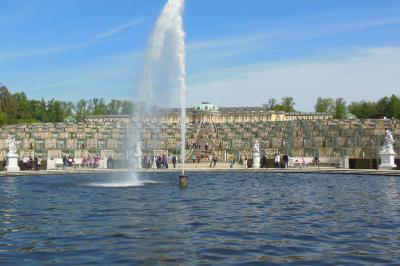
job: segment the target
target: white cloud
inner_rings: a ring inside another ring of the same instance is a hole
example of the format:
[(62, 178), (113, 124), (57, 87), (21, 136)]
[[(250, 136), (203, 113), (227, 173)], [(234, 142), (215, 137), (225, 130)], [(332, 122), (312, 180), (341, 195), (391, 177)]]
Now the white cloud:
[(136, 18), (125, 23), (117, 26), (105, 32), (101, 33), (96, 36), (97, 39), (102, 39), (110, 37), (127, 29), (135, 26), (143, 22), (147, 18), (143, 17), (138, 17), (140, 18)]
[(189, 85), (188, 100), (189, 106), (204, 100), (210, 101), (221, 106), (258, 106), (270, 98), (280, 98), (286, 96), (291, 96), (295, 98), (297, 108), (304, 111), (312, 111), (317, 97), (343, 97), (349, 102), (363, 100), (374, 100), (394, 93), (399, 95), (400, 89), (400, 77), (397, 72), (400, 67), (400, 47), (383, 47), (381, 48), (365, 48), (354, 51), (352, 56), (347, 55), (334, 58), (311, 58), (303, 60), (259, 64), (236, 68), (227, 69), (224, 74), (224, 78), (219, 80)]
[(42, 56), (59, 53), (71, 50), (79, 49), (84, 48), (91, 46), (94, 42), (80, 42), (82, 43), (77, 43), (73, 44), (50, 47), (38, 49), (25, 50), (9, 52), (5, 53), (0, 53), (0, 61), (2, 61), (18, 59), (30, 57)]
[(257, 33), (253, 33), (255, 34), (247, 34), (244, 36), (224, 37), (226, 38), (213, 39), (209, 40), (195, 41), (190, 42), (187, 46), (187, 50), (191, 52), (193, 51), (202, 50), (210, 50), (218, 48), (224, 48), (234, 46), (239, 46), (246, 45), (250, 43), (252, 43), (265, 39), (265, 34)]
[[(18, 51), (14, 51), (0, 52), (0, 62), (2, 61), (18, 59), (30, 57), (38, 57), (43, 56), (60, 53), (67, 51), (85, 48), (89, 47), (96, 44), (102, 39), (108, 38), (115, 34), (116, 34), (141, 23), (145, 20), (145, 17), (140, 17), (118, 26), (106, 32), (97, 35), (95, 39), (86, 41), (68, 44), (56, 46), (47, 47), (36, 49), (22, 50)], [(0, 23), (2, 18), (0, 15)]]
[(71, 68), (55, 68), (44, 71), (40, 69), (27, 72), (22, 71), (14, 74), (6, 75), (3, 81), (12, 92), (23, 91), (31, 98), (37, 99), (43, 97), (46, 99), (54, 98), (64, 100), (70, 100), (74, 101), (83, 98), (89, 99), (93, 97), (116, 98), (124, 97), (129, 98), (134, 96), (134, 90), (136, 83), (135, 79), (137, 75), (136, 70), (138, 68), (137, 64), (140, 60), (141, 54), (134, 52), (130, 52), (86, 62), (84, 64)]
[(283, 26), (276, 25), (272, 28), (269, 26), (264, 26), (263, 23), (254, 24), (253, 27), (254, 31), (242, 33), (235, 36), (227, 36), (219, 38), (207, 40), (199, 40), (190, 42), (187, 46), (188, 52), (230, 48), (228, 47), (250, 45), (260, 42), (271, 42), (279, 45), (280, 43), (289, 42), (296, 40), (305, 40), (305, 39), (335, 35), (352, 31), (384, 26), (400, 24), (400, 17), (392, 17), (388, 18), (380, 18), (371, 20), (349, 21), (345, 21), (341, 23), (333, 23), (329, 22), (328, 24), (324, 21), (310, 25), (305, 27), (303, 22), (297, 22), (301, 26), (296, 25), (296, 21), (292, 21), (288, 24), (287, 23), (282, 23)]
[(328, 44), (325, 46), (331, 48), (329, 56), (326, 56), (326, 48), (324, 46), (318, 47), (318, 40), (313, 47), (314, 39), (319, 39), (334, 38), (343, 34), (348, 34), (349, 32), (360, 31), (370, 28), (393, 25), (400, 23), (400, 17), (390, 17), (367, 20), (349, 21), (337, 24), (322, 22), (304, 27), (303, 23), (299, 22), (299, 26), (293, 22), (289, 27), (286, 23), (281, 26), (276, 25), (272, 28), (259, 26), (254, 26), (255, 31), (244, 33), (240, 35), (227, 36), (219, 38), (206, 40), (197, 40), (189, 42), (187, 46), (188, 64), (188, 71), (191, 75), (190, 80), (204, 79), (203, 72), (209, 72), (208, 79), (214, 79), (218, 78), (216, 73), (222, 74), (220, 68), (224, 68), (228, 66), (239, 66), (243, 65), (243, 60), (249, 62), (249, 59), (255, 62), (261, 62), (267, 58), (278, 58), (287, 59), (285, 48), (290, 50), (289, 46), (295, 47), (299, 42), (301, 46), (306, 42), (310, 42), (309, 53), (313, 53), (317, 56), (321, 55), (334, 58), (338, 56), (343, 57), (348, 56), (349, 51), (347, 47), (332, 47)]
[(383, 26), (400, 24), (400, 17), (392, 17), (390, 18), (385, 18), (368, 21), (363, 22), (357, 25), (356, 23), (355, 27), (357, 28), (358, 25), (358, 28), (363, 28), (378, 27)]
[[(400, 47), (371, 48), (344, 50), (340, 47), (335, 52), (331, 51), (325, 55), (301, 60), (295, 59), (243, 66), (243, 61), (239, 60), (232, 62), (237, 55), (243, 57), (266, 49), (275, 54), (275, 50), (288, 43), (296, 45), (296, 41), (338, 34), (368, 27), (374, 27), (399, 23), (400, 19), (396, 18), (346, 23), (335, 25), (318, 24), (305, 28), (277, 27), (273, 29), (263, 29), (257, 32), (251, 32), (209, 40), (193, 41), (187, 44), (189, 75), (189, 92), (188, 106), (194, 105), (203, 100), (208, 100), (223, 106), (259, 105), (269, 98), (280, 98), (284, 96), (293, 96), (297, 102), (296, 107), (301, 110), (311, 111), (317, 97), (344, 97), (349, 101), (365, 99), (376, 99), (399, 91), (400, 78), (396, 72), (400, 67)], [(135, 77), (140, 70), (141, 61), (136, 58), (122, 59), (100, 64), (96, 62), (89, 62), (71, 69), (56, 69), (39, 73), (32, 72), (23, 77), (21, 72), (16, 73), (17, 78), (13, 79), (14, 88), (30, 89), (32, 97), (39, 95), (58, 98), (67, 97), (71, 94), (79, 98), (100, 94), (105, 97), (119, 97), (127, 95), (127, 91), (134, 93)], [(137, 18), (100, 34), (92, 41), (62, 46), (0, 54), (0, 61), (27, 57), (40, 56), (88, 47), (140, 23), (145, 18)], [(130, 65), (135, 61), (138, 65)], [(55, 91), (51, 96), (49, 91)]]

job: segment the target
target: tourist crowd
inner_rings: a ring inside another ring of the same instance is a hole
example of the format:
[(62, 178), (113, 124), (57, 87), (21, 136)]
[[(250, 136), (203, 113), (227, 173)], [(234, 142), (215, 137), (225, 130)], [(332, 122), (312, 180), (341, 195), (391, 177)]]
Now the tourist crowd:
[(42, 160), (41, 156), (34, 156), (34, 158), (31, 157), (33, 156), (27, 156), (23, 158), (20, 165), (21, 170), (37, 170), (35, 171), (41, 170), (42, 164)]
[(169, 167), (169, 162), (171, 162), (173, 166), (173, 168), (176, 168), (176, 165), (178, 161), (178, 159), (180, 163), (180, 159), (175, 155), (164, 155), (166, 154), (160, 155), (156, 154), (156, 155), (145, 154), (142, 158), (141, 163), (142, 168), (147, 169), (168, 169)]

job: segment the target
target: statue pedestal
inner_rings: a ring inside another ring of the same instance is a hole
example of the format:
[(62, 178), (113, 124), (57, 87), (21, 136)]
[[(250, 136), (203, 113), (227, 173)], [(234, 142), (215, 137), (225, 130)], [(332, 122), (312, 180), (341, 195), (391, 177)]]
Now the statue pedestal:
[(381, 164), (379, 165), (379, 169), (382, 170), (391, 170), (397, 168), (397, 166), (394, 161), (396, 153), (392, 152), (381, 152), (379, 153), (381, 160)]
[(341, 158), (340, 165), (341, 168), (347, 169), (351, 168), (349, 166), (349, 156), (345, 155), (347, 156), (344, 156)]
[(19, 156), (16, 154), (7, 154), (6, 157), (7, 163), (5, 168), (7, 172), (16, 172), (20, 171), (20, 169), (18, 165)]
[(258, 153), (253, 152), (253, 161), (252, 168), (260, 168), (260, 154)]

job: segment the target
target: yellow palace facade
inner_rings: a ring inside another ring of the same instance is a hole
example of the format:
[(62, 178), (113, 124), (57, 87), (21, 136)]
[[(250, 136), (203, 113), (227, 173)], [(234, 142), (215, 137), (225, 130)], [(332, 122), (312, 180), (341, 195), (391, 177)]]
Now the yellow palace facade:
[[(204, 102), (192, 108), (186, 108), (186, 122), (231, 123), (249, 123), (283, 121), (310, 120), (322, 120), (331, 119), (333, 116), (322, 113), (287, 113), (280, 111), (270, 111), (266, 110), (262, 107), (217, 107), (216, 105), (206, 102)], [(174, 124), (180, 123), (180, 108), (165, 108), (163, 109), (159, 109), (152, 113), (152, 115), (145, 118), (143, 122)], [(117, 115), (118, 116), (90, 116), (86, 118), (86, 121), (91, 122), (118, 122), (128, 123), (135, 119), (134, 117)]]

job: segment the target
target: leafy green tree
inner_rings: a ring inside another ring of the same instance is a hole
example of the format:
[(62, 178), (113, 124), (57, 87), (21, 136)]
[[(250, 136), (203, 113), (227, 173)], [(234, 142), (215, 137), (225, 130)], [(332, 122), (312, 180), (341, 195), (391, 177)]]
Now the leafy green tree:
[(376, 106), (376, 111), (377, 117), (381, 118), (384, 117), (389, 117), (389, 101), (390, 101), (388, 97), (384, 97), (377, 101)]
[(50, 122), (49, 113), (48, 115), (47, 109), (47, 105), (44, 99), (42, 98), (40, 102), (38, 104), (38, 110), (39, 110), (37, 115), (39, 116), (38, 120), (44, 122)]
[(100, 98), (93, 98), (93, 99), (89, 101), (89, 109), (91, 114), (94, 115), (106, 115), (107, 113), (107, 106), (105, 103), (104, 99)]
[(78, 122), (83, 121), (89, 113), (88, 107), (88, 103), (86, 100), (82, 99), (78, 101), (78, 102), (75, 106), (75, 117)]
[(359, 118), (377, 118), (376, 109), (376, 105), (374, 102), (370, 102), (363, 101), (359, 102), (355, 102), (351, 103), (348, 107), (348, 111), (353, 114)]
[(399, 119), (400, 117), (400, 100), (397, 96), (393, 95), (392, 95), (389, 100), (388, 112), (388, 116), (392, 118), (395, 118)]
[(292, 97), (283, 97), (280, 104), (278, 104), (276, 99), (272, 98), (268, 100), (268, 103), (263, 104), (263, 108), (264, 108), (269, 111), (278, 111), (291, 112), (295, 112), (294, 105), (295, 105), (294, 101)]
[(12, 124), (16, 122), (17, 107), (16, 103), (14, 99), (8, 90), (5, 86), (0, 86), (0, 112), (4, 112), (6, 113), (8, 118), (7, 121)]
[(63, 122), (66, 116), (63, 108), (61, 102), (53, 99), (47, 102), (47, 110), (49, 117), (49, 122)]
[(283, 111), (288, 112), (295, 112), (294, 105), (295, 107), (295, 103), (293, 97), (283, 97), (282, 100), (281, 104), (283, 107)]
[(121, 104), (121, 114), (126, 115), (132, 115), (134, 111), (134, 106), (133, 102), (127, 100), (123, 100)]
[(346, 116), (346, 103), (343, 98), (337, 98), (335, 104), (335, 111), (333, 117), (337, 119), (344, 119)]
[(315, 106), (315, 112), (320, 113), (322, 113), (333, 114), (335, 110), (335, 103), (334, 99), (330, 98), (323, 98), (319, 97)]
[(271, 111), (273, 111), (275, 107), (277, 104), (277, 103), (276, 99), (272, 98), (268, 100), (268, 103), (263, 104), (263, 106), (266, 110)]
[(122, 102), (119, 100), (112, 99), (107, 105), (107, 114), (112, 115), (117, 115), (121, 113), (122, 106)]
[(73, 116), (75, 110), (75, 106), (73, 102), (69, 101), (65, 102), (60, 102), (61, 106), (61, 107), (64, 111), (64, 113), (65, 117), (72, 116)]
[(15, 93), (13, 96), (14, 99), (17, 107), (16, 118), (18, 122), (26, 123), (30, 123), (34, 122), (34, 118), (33, 116), (34, 110), (32, 110), (30, 102), (27, 98), (25, 93), (23, 92), (19, 92), (21, 93)]
[(0, 112), (0, 126), (6, 125), (8, 121), (7, 114), (4, 112)]

